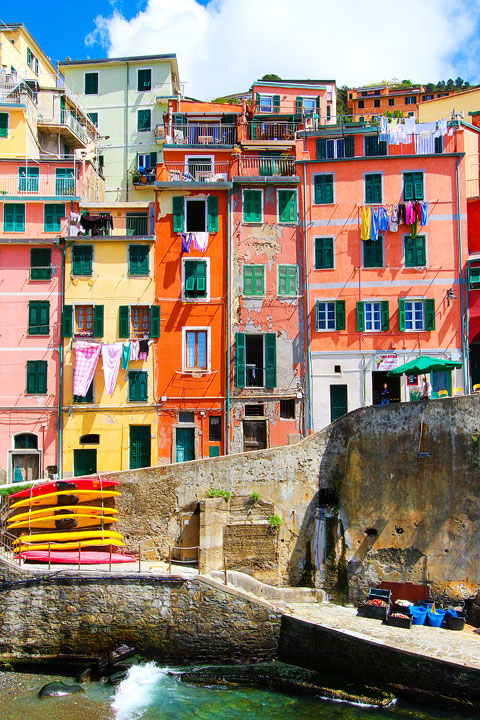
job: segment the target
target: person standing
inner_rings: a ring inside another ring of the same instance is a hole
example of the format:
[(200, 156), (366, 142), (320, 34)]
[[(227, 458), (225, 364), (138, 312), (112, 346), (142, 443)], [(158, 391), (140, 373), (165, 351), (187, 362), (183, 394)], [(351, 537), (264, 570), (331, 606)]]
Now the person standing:
[(421, 399), (430, 399), (432, 394), (432, 387), (430, 382), (428, 381), (426, 376), (424, 374), (423, 378), (423, 382)]
[(381, 406), (386, 405), (390, 403), (390, 392), (387, 383), (384, 383), (383, 388), (381, 391)]

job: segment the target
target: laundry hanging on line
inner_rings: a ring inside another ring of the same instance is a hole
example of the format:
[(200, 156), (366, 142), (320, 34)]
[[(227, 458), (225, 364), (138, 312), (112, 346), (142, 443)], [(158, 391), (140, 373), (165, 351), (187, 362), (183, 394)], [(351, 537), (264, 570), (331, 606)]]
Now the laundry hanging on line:
[(73, 383), (73, 394), (80, 397), (85, 397), (87, 393), (94, 376), (102, 345), (99, 343), (94, 343), (78, 340), (75, 342), (75, 365)]
[(362, 212), (360, 224), (360, 228), (361, 240), (370, 240), (374, 241), (378, 240), (379, 233), (388, 231), (397, 232), (400, 224), (411, 225), (411, 235), (414, 239), (417, 235), (419, 226), (423, 227), (428, 224), (429, 212), (429, 205), (427, 201), (423, 202), (418, 201), (414, 202), (410, 202), (375, 207), (375, 206), (366, 205), (362, 206)]
[(113, 395), (122, 356), (123, 343), (120, 342), (108, 344), (102, 344), (102, 353), (105, 388), (107, 395)]

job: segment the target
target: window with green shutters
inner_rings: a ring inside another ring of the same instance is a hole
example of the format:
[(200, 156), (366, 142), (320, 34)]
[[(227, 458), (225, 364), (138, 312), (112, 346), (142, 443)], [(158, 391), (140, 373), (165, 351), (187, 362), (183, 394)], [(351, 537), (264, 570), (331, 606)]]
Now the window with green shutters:
[(377, 135), (371, 136), (365, 136), (365, 156), (387, 156), (387, 145), (386, 141), (380, 141)]
[(144, 371), (135, 371), (137, 370), (128, 372), (129, 385), (128, 400), (132, 402), (147, 401), (148, 399), (148, 373)]
[(315, 316), (315, 326), (317, 331), (340, 330), (345, 330), (346, 324), (346, 315), (345, 302), (344, 300), (322, 301), (316, 301)]
[(383, 249), (383, 237), (379, 236), (378, 240), (376, 241), (369, 240), (363, 241), (363, 266), (366, 268), (380, 268), (384, 266)]
[(265, 388), (272, 388), (276, 386), (276, 333), (267, 333), (265, 336)]
[(334, 174), (320, 174), (314, 176), (314, 204), (330, 204), (334, 202)]
[(146, 336), (150, 336), (150, 338), (160, 338), (160, 305), (144, 306), (133, 306), (131, 307), (127, 306), (119, 306), (119, 325), (118, 336), (121, 338), (142, 338)]
[(480, 266), (475, 267), (471, 267), (469, 270), (469, 288), (473, 290), (480, 289)]
[(208, 196), (207, 201), (207, 232), (218, 232), (218, 222), (219, 200), (218, 196)]
[(278, 217), (280, 223), (295, 223), (297, 220), (297, 191), (294, 189), (280, 189), (277, 191), (278, 197)]
[(51, 248), (32, 248), (30, 251), (30, 280), (50, 280), (52, 271), (51, 256)]
[(320, 238), (315, 238), (315, 269), (334, 269), (334, 237), (322, 237)]
[(25, 232), (25, 204), (15, 203), (3, 203), (3, 218), (4, 232)]
[(145, 109), (143, 110), (138, 110), (137, 115), (137, 129), (139, 132), (151, 130), (151, 109)]
[(78, 332), (78, 336), (83, 337), (103, 337), (104, 329), (104, 305), (75, 306), (76, 313), (74, 317), (74, 309), (72, 305), (64, 305), (62, 312), (62, 337), (73, 337)]
[(424, 174), (421, 172), (409, 172), (407, 173), (403, 173), (404, 193), (404, 201), (423, 200), (424, 198)]
[(74, 276), (91, 276), (93, 272), (93, 245), (76, 245), (72, 247), (72, 260), (71, 271)]
[(86, 395), (85, 396), (73, 395), (73, 403), (94, 403), (94, 379), (92, 381)]
[(404, 238), (405, 267), (426, 267), (426, 240), (425, 236), (418, 235), (415, 239), (409, 236)]
[(89, 73), (85, 73), (84, 78), (84, 89), (85, 95), (94, 95), (98, 94), (98, 72), (91, 72)]
[(184, 196), (174, 196), (172, 200), (173, 206), (173, 232), (184, 232), (184, 221), (185, 217), (184, 202)]
[(298, 291), (298, 269), (296, 265), (278, 265), (278, 294), (286, 296), (296, 296)]
[(243, 192), (243, 223), (258, 223), (262, 222), (263, 190), (245, 189)]
[(364, 301), (362, 302), (357, 302), (357, 332), (388, 331), (390, 327), (389, 314), (389, 301)]
[(91, 120), (96, 127), (98, 127), (98, 112), (90, 112), (92, 113), (88, 113), (88, 115)]
[(8, 136), (9, 121), (9, 117), (8, 113), (0, 113), (0, 138), (7, 138)]
[(367, 174), (364, 176), (365, 190), (365, 204), (382, 204), (382, 174)]
[(27, 361), (26, 366), (26, 394), (41, 394), (43, 395), (47, 393), (47, 361), (42, 360), (38, 361)]
[(243, 294), (247, 296), (262, 296), (265, 292), (264, 284), (265, 274), (265, 265), (244, 265), (243, 270)]
[(39, 187), (39, 167), (19, 167), (18, 170), (19, 183), (18, 188), (19, 192), (28, 193), (38, 193)]
[(147, 245), (129, 245), (128, 250), (128, 257), (129, 265), (128, 272), (130, 276), (149, 276), (149, 259), (150, 247)]
[(73, 168), (56, 168), (55, 175), (56, 175), (55, 186), (55, 194), (58, 196), (75, 196), (75, 177)]
[(147, 91), (151, 90), (152, 85), (151, 80), (151, 69), (147, 68), (143, 69), (138, 69), (137, 82), (137, 91)]
[(184, 296), (187, 298), (207, 298), (207, 262), (203, 260), (184, 260)]
[(399, 329), (402, 332), (415, 331), (430, 331), (435, 330), (435, 299), (414, 299), (400, 298), (398, 302), (399, 304)]
[(49, 301), (30, 301), (28, 308), (28, 335), (49, 335), (49, 331), (50, 305)]
[(66, 217), (65, 204), (44, 204), (44, 232), (51, 232), (60, 233), (61, 229), (61, 220)]

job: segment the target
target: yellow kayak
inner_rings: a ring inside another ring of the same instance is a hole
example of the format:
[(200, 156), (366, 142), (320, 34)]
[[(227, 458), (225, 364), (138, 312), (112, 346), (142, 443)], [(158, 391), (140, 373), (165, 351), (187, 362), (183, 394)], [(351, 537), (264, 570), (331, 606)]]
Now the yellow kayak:
[(41, 533), (21, 536), (14, 541), (14, 545), (19, 544), (42, 542), (78, 541), (96, 539), (96, 538), (113, 540), (118, 539), (123, 540), (123, 536), (118, 532), (107, 530), (86, 530), (82, 531), (58, 532)]
[(44, 495), (25, 498), (14, 503), (9, 507), (12, 509), (23, 507), (28, 507), (48, 505), (63, 506), (75, 505), (81, 502), (85, 502), (119, 496), (121, 492), (106, 490), (76, 490), (71, 493), (60, 492), (50, 493)]
[(28, 518), (18, 522), (9, 525), (9, 530), (21, 528), (39, 528), (63, 530), (72, 530), (83, 527), (90, 527), (109, 524), (118, 522), (118, 518), (110, 516), (105, 516), (89, 514), (73, 514), (61, 513), (63, 514), (53, 515), (35, 518)]
[(74, 515), (81, 514), (101, 515), (102, 514), (109, 515), (118, 513), (117, 509), (99, 506), (69, 505), (68, 506), (54, 507), (47, 507), (36, 510), (31, 510), (16, 514), (9, 518), (7, 522), (9, 524), (31, 518), (43, 517), (67, 511), (73, 511)]
[[(116, 539), (105, 540), (99, 539), (88, 540), (69, 542), (51, 542), (50, 545), (51, 550), (71, 550), (78, 549), (81, 544), (81, 549), (88, 547), (107, 547), (111, 546), (116, 547), (121, 547), (126, 545), (123, 541)], [(15, 552), (21, 552), (29, 550), (48, 550), (50, 544), (41, 542), (39, 543), (26, 543), (16, 547)]]

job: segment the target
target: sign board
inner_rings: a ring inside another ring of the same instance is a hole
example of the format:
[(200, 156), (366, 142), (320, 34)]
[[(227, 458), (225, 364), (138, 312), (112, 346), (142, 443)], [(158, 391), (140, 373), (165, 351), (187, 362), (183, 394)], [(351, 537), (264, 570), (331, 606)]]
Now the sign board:
[(381, 354), (377, 353), (375, 357), (375, 366), (376, 371), (390, 371), (398, 366), (398, 355), (395, 353)]

